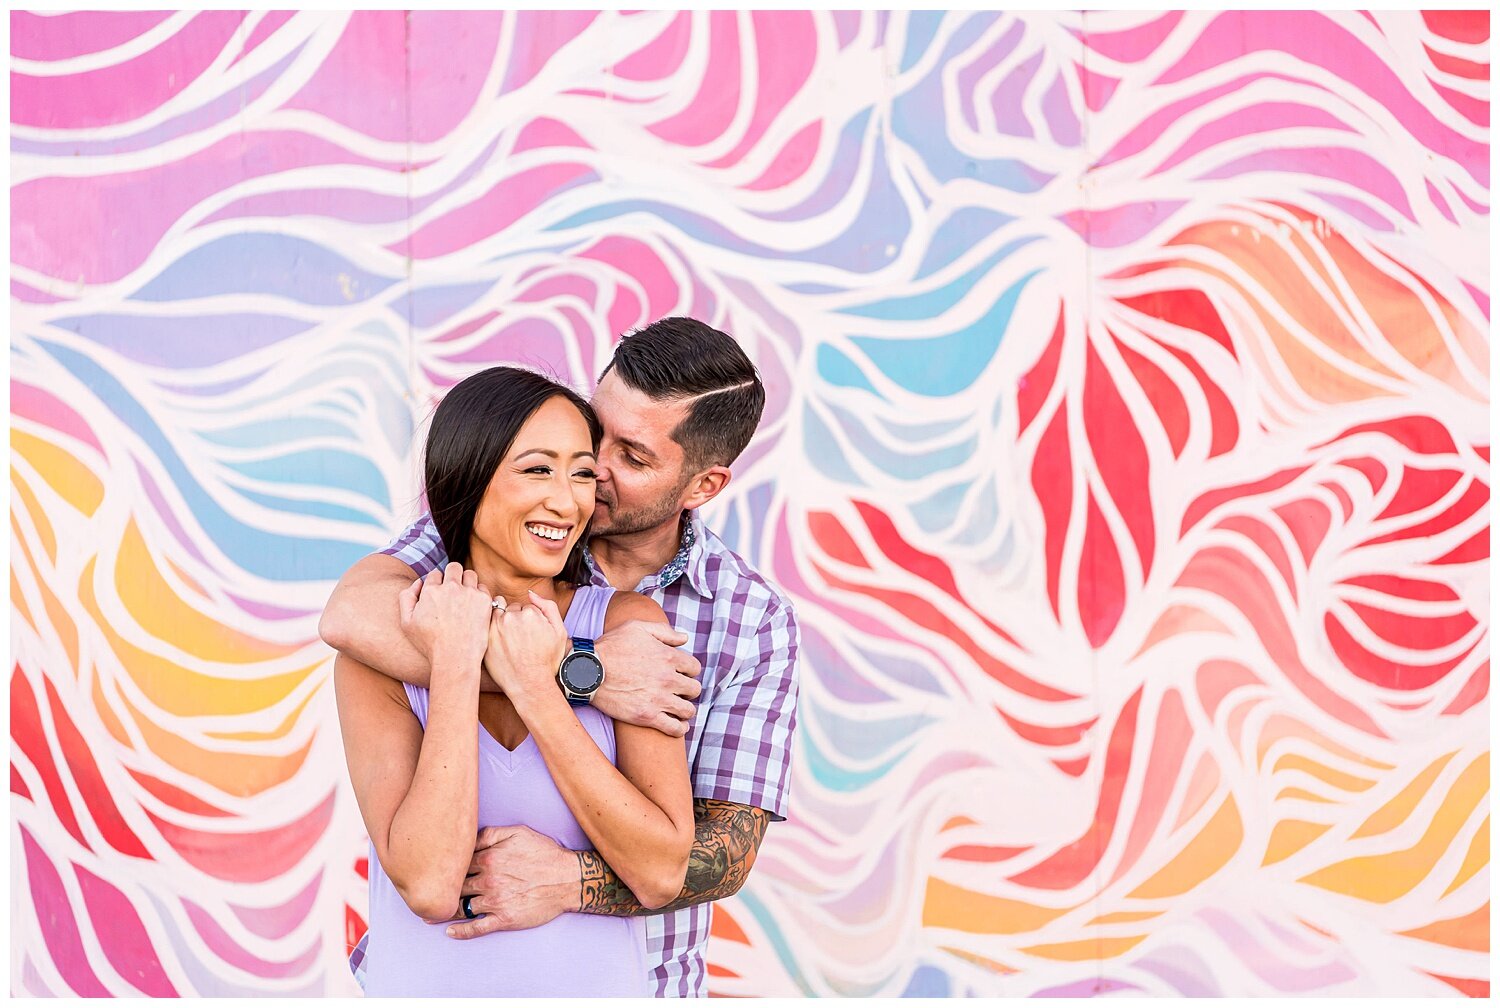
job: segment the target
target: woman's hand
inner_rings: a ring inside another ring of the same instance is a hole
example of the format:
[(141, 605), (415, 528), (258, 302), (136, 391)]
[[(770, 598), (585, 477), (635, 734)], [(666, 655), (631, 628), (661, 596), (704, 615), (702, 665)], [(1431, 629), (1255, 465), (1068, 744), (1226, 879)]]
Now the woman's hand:
[(555, 678), (558, 667), (568, 648), (569, 638), (556, 604), (529, 591), (529, 602), (494, 610), (489, 625), (488, 648), (484, 655), (484, 668), (499, 687), (514, 702), (545, 688), (555, 689)]
[(485, 587), (479, 583), (477, 573), (450, 562), (445, 572), (439, 569), (416, 581), (402, 592), (399, 599), (401, 627), (416, 648), (429, 659), (436, 675), (439, 665), (477, 672), (487, 647), (487, 630), (492, 610), (491, 597)]

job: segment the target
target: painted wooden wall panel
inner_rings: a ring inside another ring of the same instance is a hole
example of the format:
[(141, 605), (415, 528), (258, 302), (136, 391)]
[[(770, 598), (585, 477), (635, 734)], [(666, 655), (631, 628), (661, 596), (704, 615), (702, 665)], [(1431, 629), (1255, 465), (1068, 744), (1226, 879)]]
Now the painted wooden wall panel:
[(346, 782), (317, 614), (336, 576), (415, 512), (414, 433), (447, 386), (490, 362), (534, 363), (586, 388), (620, 333), (669, 313), (693, 314), (738, 336), (770, 386), (766, 421), (709, 520), (795, 599), (805, 636), (792, 817), (772, 829), (748, 887), (716, 913), (710, 987), (721, 994), (1476, 994), (1488, 992), (1489, 19), (1484, 12), (1321, 14), (153, 13), (12, 14), (12, 991), (27, 994), (349, 994), (345, 947), (363, 930), (363, 831)]

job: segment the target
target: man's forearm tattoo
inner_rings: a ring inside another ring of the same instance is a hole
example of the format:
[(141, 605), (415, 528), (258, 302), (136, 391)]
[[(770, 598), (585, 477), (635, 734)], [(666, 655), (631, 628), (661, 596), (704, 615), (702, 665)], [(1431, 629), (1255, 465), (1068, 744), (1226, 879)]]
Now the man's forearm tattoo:
[(666, 912), (732, 895), (743, 885), (753, 863), (770, 817), (765, 810), (736, 803), (706, 799), (694, 799), (695, 835), (683, 888), (677, 899), (663, 907), (653, 910), (645, 908), (595, 850), (577, 851), (582, 882), (579, 912), (613, 916), (631, 916)]

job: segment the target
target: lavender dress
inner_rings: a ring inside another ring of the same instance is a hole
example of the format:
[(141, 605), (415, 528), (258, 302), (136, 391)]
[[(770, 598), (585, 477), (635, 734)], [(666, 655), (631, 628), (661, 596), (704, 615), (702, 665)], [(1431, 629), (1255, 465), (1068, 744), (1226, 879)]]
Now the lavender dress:
[[(366, 996), (623, 996), (646, 997), (651, 993), (645, 965), (644, 919), (564, 913), (546, 925), (527, 930), (495, 933), (463, 942), (447, 937), (444, 925), (429, 925), (411, 912), (379, 864), (372, 843), (370, 852), (368, 973), (365, 982)], [(504, 748), (476, 721), (479, 743), (479, 825), (525, 825), (573, 850), (592, 846), (556, 787), (531, 735), (512, 752)], [(597, 638), (602, 632), (606, 610), (613, 588), (578, 587), (564, 621), (571, 637)], [(616, 754), (613, 722), (590, 706), (574, 708), (582, 724), (612, 763)], [(428, 690), (406, 685), (412, 709), (425, 728), (428, 711)]]

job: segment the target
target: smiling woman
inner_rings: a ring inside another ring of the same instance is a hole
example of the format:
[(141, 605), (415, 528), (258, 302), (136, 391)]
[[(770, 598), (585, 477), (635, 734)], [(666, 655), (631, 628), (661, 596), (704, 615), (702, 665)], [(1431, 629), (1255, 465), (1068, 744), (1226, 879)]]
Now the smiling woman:
[[(425, 453), (424, 477), (433, 518), (452, 561), (474, 568), (470, 550), (479, 547), (493, 559), (498, 535), (507, 528), (516, 545), (530, 546), (541, 538), (556, 542), (556, 529), (564, 532), (561, 541), (571, 549), (561, 576), (580, 581), (582, 533), (594, 508), (595, 453), (603, 432), (591, 407), (575, 392), (536, 373), (513, 367), (494, 367), (469, 377), (449, 391), (434, 414)], [(549, 552), (544, 573), (532, 573), (532, 579), (557, 575)], [(555, 531), (528, 535), (527, 523)], [(524, 563), (531, 551), (519, 549), (515, 559)]]
[[(572, 707), (557, 678), (570, 639), (592, 639), (625, 618), (665, 621), (659, 606), (639, 595), (581, 584), (583, 535), (593, 511), (600, 426), (590, 406), (570, 390), (528, 370), (497, 366), (455, 385), (433, 416), (424, 461), (428, 501), (451, 563), (407, 587), (400, 604), (402, 628), (432, 665), (429, 690), (396, 682), (342, 654), (334, 665), (339, 712), (353, 788), (371, 840), (367, 994), (374, 996), (602, 996), (647, 994), (642, 918), (565, 914), (536, 927), (456, 942), (431, 924), (471, 914), (461, 894), (479, 826), (524, 825), (573, 849), (596, 848), (645, 905), (661, 905), (681, 891), (694, 824), (682, 741), (652, 730), (616, 724), (588, 704)], [(500, 692), (480, 691), (486, 675)]]

